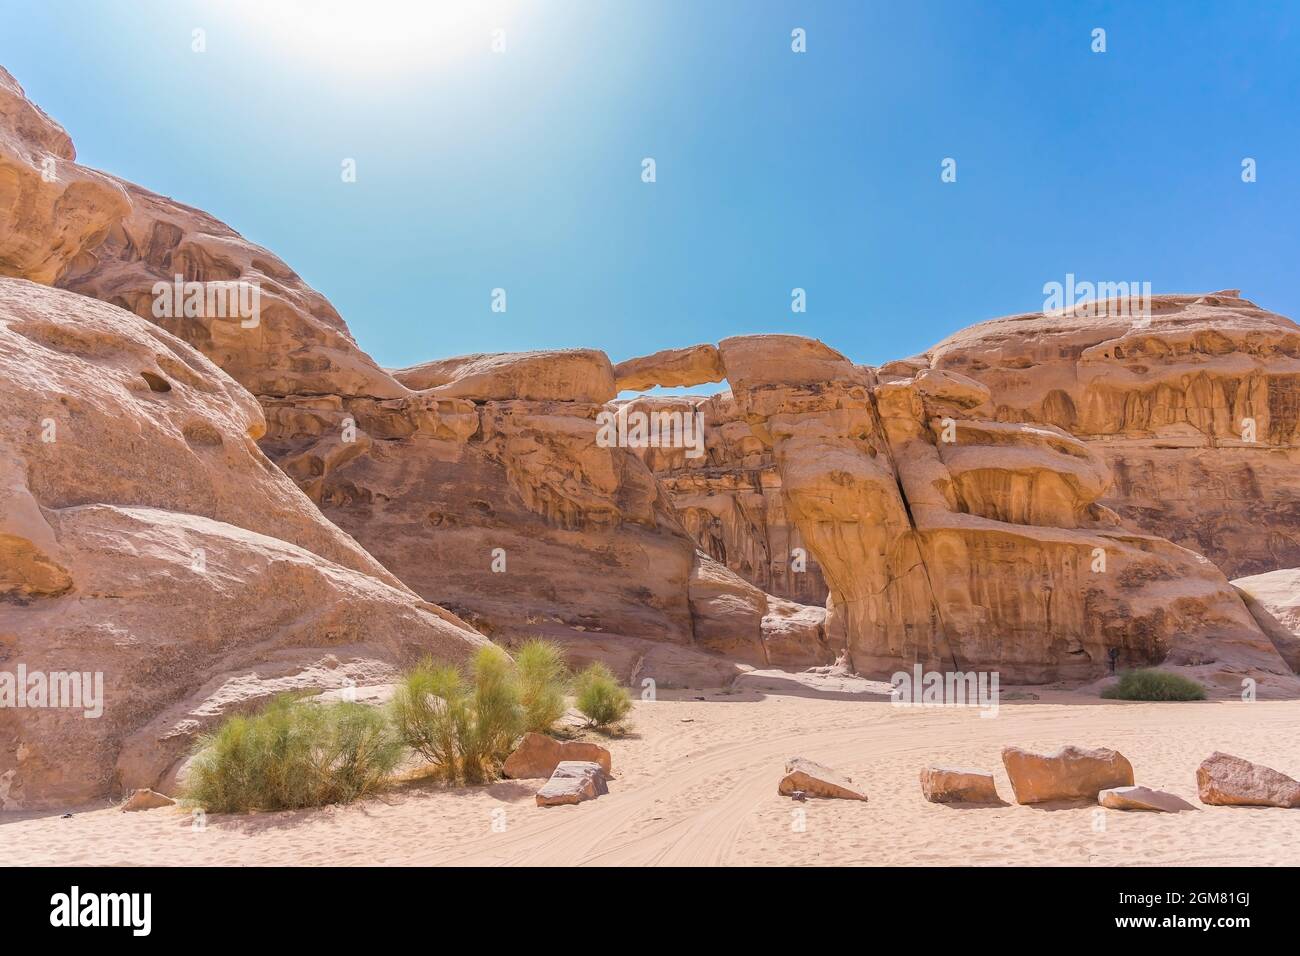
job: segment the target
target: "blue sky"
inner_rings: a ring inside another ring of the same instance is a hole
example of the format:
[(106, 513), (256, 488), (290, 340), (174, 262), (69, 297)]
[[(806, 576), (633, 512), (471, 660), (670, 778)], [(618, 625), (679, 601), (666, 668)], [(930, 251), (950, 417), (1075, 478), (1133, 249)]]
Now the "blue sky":
[[(389, 367), (465, 352), (593, 346), (615, 359), (747, 332), (790, 332), (818, 337), (872, 365), (918, 352), (965, 324), (1042, 306), (1044, 282), (1149, 280), (1157, 293), (1237, 287), (1268, 308), (1300, 317), (1300, 4), (934, 2), (614, 2), (314, 3), (291, 0), (104, 2), (0, 0), (0, 61), (72, 135), (81, 160), (208, 211), (278, 254), (336, 304), (364, 348)], [(792, 288), (807, 289), (807, 313), (791, 313)], [(1241, 182), (1242, 158), (1256, 159), (1258, 182)], [(943, 158), (957, 160), (957, 182), (940, 182)], [(793, 28), (806, 29), (807, 53), (790, 51)], [(642, 158), (655, 158), (657, 182), (641, 182)], [(491, 312), (491, 292), (506, 289), (507, 312)], [(1090, 51), (1095, 27), (1106, 29), (1106, 53)], [(357, 182), (342, 182), (343, 159), (356, 159)], [(193, 29), (205, 30), (206, 52), (193, 52)], [(495, 29), (504, 30), (505, 52), (491, 51)]]

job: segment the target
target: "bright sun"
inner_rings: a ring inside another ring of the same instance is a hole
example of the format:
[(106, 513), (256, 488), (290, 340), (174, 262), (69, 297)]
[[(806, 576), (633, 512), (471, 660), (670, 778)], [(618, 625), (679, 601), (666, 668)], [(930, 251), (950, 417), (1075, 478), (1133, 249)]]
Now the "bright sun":
[(511, 29), (517, 28), (537, 4), (521, 0), (307, 0), (236, 0), (222, 6), (249, 30), (256, 32), (281, 57), (299, 56), (325, 62), (338, 71), (372, 73), (404, 68), (446, 66), (500, 47), (509, 50)]

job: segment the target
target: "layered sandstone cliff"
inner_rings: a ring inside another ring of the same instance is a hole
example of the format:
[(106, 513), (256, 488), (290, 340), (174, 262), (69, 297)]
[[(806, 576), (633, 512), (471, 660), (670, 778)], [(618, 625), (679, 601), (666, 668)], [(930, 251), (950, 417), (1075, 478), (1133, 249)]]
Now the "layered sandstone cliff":
[(1036, 422), (1063, 428), (1089, 444), (1108, 466), (1114, 478), (1102, 501), (1133, 525), (1204, 554), (1231, 576), (1300, 566), (1300, 328), (1293, 321), (1260, 308), (1233, 290), (1205, 295), (1153, 296), (1149, 316), (1142, 315), (1139, 300), (1116, 299), (1079, 307), (1062, 314), (1026, 314), (981, 323), (953, 335), (919, 358), (885, 366), (881, 372), (908, 375), (920, 366), (954, 370), (978, 379), (991, 390), (991, 418), (1006, 422)]

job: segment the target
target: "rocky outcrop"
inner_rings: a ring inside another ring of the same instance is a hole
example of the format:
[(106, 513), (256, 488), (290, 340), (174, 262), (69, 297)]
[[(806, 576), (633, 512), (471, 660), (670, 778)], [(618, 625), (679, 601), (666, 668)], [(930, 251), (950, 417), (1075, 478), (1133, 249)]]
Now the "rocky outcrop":
[[(0, 276), (25, 278), (110, 302), (155, 323), (196, 347), (247, 389), (258, 395), (362, 395), (388, 399), (407, 392), (359, 349), (336, 310), (274, 254), (251, 243), (209, 215), (109, 175), (78, 165), (69, 135), (27, 99), (14, 79), (0, 68), (0, 222)], [(197, 310), (175, 300), (165, 309), (155, 286), (173, 290), (179, 275), (182, 283), (243, 283), (257, 291), (257, 316), (252, 318), (231, 307)]]
[(1282, 569), (1275, 571), (1239, 578), (1232, 582), (1262, 630), (1271, 640), (1281, 656), (1294, 671), (1300, 674), (1300, 569)]
[(1119, 752), (1106, 748), (1084, 748), (1068, 746), (1050, 754), (1038, 754), (1016, 747), (1005, 747), (1002, 752), (1002, 759), (1017, 802), (1022, 805), (1058, 801), (1096, 800), (1099, 792), (1113, 788), (1134, 786), (1134, 778), (1131, 763)]
[[(27, 707), (0, 707), (0, 771), (10, 804), (35, 807), (79, 802), (127, 788), (160, 786), (198, 732), (230, 710), (247, 707), (281, 689), (319, 690), (432, 654), (459, 660), (485, 640), (453, 615), (420, 599), (320, 513), (256, 445), (266, 426), (257, 400), (185, 342), (115, 306), (22, 280), (0, 280), (0, 530), (0, 693), (25, 693)], [(78, 675), (79, 701), (55, 697), (53, 675)]]
[(910, 375), (917, 367), (957, 372), (979, 380), (991, 390), (989, 417), (999, 422), (1034, 423), (1059, 427), (1082, 439), (1105, 463), (1114, 479), (1100, 501), (1132, 526), (1168, 539), (1208, 557), (1231, 577), (1300, 565), (1300, 512), (1296, 507), (1300, 467), (1300, 326), (1228, 291), (1202, 295), (1152, 296), (1149, 317), (1141, 314), (1138, 299), (1115, 299), (1057, 314), (1025, 314), (985, 322), (960, 331), (911, 362), (887, 367), (895, 374)]
[(919, 661), (936, 670), (999, 670), (1004, 680), (1039, 681), (1100, 676), (1112, 647), (1123, 664), (1183, 665), (1224, 693), (1239, 693), (1241, 677), (1251, 676), (1272, 693), (1294, 693), (1297, 682), (1220, 572), (1205, 559), (1155, 536), (1132, 531), (1099, 501), (1107, 485), (1107, 468), (1090, 446), (1057, 427), (989, 420), (987, 388), (957, 373), (927, 371), (885, 382), (841, 357), (834, 362), (820, 343), (792, 343), (790, 336), (758, 336), (721, 342), (720, 348), (739, 410), (758, 438), (772, 448), (788, 509), (830, 584), (828, 630), (834, 642), (842, 628), (855, 667), (864, 674), (888, 674), (901, 662)]
[(1199, 798), (1204, 803), (1212, 805), (1295, 808), (1300, 807), (1300, 782), (1276, 770), (1221, 752), (1215, 752), (1198, 767), (1196, 774)]

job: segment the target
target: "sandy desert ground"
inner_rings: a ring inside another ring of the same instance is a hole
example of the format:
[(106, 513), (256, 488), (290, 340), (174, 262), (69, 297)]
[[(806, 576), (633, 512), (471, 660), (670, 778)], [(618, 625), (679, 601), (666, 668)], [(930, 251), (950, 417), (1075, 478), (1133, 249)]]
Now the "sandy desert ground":
[[(444, 789), (424, 782), (351, 806), (309, 811), (210, 817), (201, 831), (179, 807), (126, 814), (107, 806), (84, 808), (65, 819), (58, 812), (0, 814), (0, 857), (10, 864), (457, 865), (819, 865), (1133, 864), (1258, 865), (1295, 864), (1300, 858), (1300, 811), (1201, 806), (1193, 775), (1200, 760), (1218, 748), (1293, 774), (1300, 772), (1300, 702), (1121, 703), (1100, 701), (1083, 693), (1035, 689), (1039, 700), (1005, 701), (995, 718), (982, 718), (976, 709), (903, 709), (884, 701), (762, 693), (675, 692), (672, 699), (637, 702), (630, 735), (609, 741), (615, 774), (608, 796), (575, 807), (537, 808), (532, 798), (541, 781), (503, 781), (485, 788)], [(1004, 800), (1012, 795), (998, 755), (1004, 743), (1048, 750), (1067, 743), (1112, 746), (1131, 758), (1138, 783), (1173, 791), (1199, 807), (1178, 815), (1016, 806), (965, 809), (927, 803), (921, 796), (917, 774), (927, 762), (994, 770)], [(801, 754), (832, 766), (866, 785), (869, 802), (823, 801), (793, 802), (775, 792), (786, 757)], [(806, 811), (804, 828), (797, 827), (798, 810)]]

